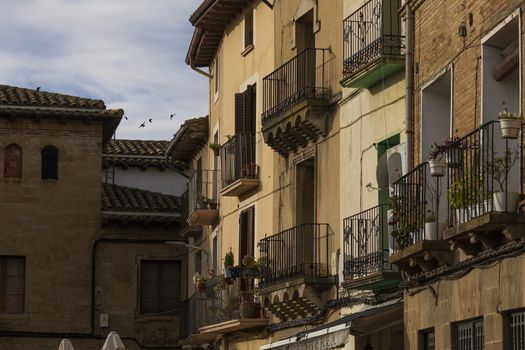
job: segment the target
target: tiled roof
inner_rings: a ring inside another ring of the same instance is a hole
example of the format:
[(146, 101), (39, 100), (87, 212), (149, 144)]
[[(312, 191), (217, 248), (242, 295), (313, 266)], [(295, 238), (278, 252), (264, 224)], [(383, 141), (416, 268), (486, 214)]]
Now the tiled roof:
[(146, 213), (168, 213), (175, 214), (179, 212), (181, 203), (180, 197), (140, 189), (117, 185), (104, 183), (102, 186), (102, 211), (112, 211), (121, 213), (123, 212)]
[(148, 156), (166, 157), (166, 152), (170, 144), (170, 141), (156, 140), (136, 140), (119, 139), (115, 140), (112, 140), (109, 142), (105, 154), (127, 155)]
[(131, 140), (117, 139), (109, 142), (103, 155), (103, 167), (107, 168), (112, 164), (115, 166), (124, 168), (133, 167), (145, 168), (152, 167), (163, 169), (167, 168), (171, 165), (180, 170), (184, 170), (186, 166), (183, 162), (177, 161), (172, 161), (168, 165), (167, 151), (170, 145), (170, 141), (156, 140)]
[(208, 116), (204, 117), (189, 119), (185, 121), (175, 135), (173, 140), (172, 140), (167, 152), (171, 161), (178, 161), (186, 163), (190, 162), (208, 141), (208, 134), (209, 130), (208, 121)]
[(105, 143), (110, 140), (124, 113), (122, 109), (114, 109), (108, 110), (102, 100), (91, 99), (30, 89), (4, 85), (0, 85), (0, 116), (11, 118), (19, 117), (37, 119), (43, 118), (64, 120), (71, 119), (79, 119), (87, 121), (102, 121), (103, 127), (103, 142)]
[(0, 85), (0, 104), (4, 105), (19, 106), (57, 107), (62, 108), (102, 109), (106, 109), (104, 102), (100, 100), (86, 98), (42, 91), (5, 85)]

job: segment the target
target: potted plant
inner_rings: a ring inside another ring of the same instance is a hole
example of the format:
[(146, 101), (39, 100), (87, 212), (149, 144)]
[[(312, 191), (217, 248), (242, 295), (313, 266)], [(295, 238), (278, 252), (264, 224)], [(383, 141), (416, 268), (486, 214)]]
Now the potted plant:
[(431, 210), (427, 210), (427, 212), (425, 216), (425, 239), (428, 240), (437, 240), (438, 238), (438, 224), (436, 219), (436, 215)]
[(211, 200), (211, 198), (208, 202), (209, 206), (210, 209), (215, 210), (217, 209), (218, 205), (216, 200)]
[(522, 115), (515, 113), (509, 111), (506, 105), (505, 101), (502, 101), (503, 111), (499, 112), (498, 117), (500, 124), (503, 139), (517, 139), (522, 125)]
[(210, 142), (209, 147), (213, 152), (215, 157), (218, 157), (220, 154), (221, 145), (217, 143), (211, 143)]
[(488, 194), (483, 191), (483, 182), (479, 173), (475, 173), (467, 178), (459, 178), (451, 183), (447, 192), (447, 195), (449, 203), (455, 210), (455, 215), (456, 223), (463, 223), (488, 211), (490, 206), (490, 203), (487, 196)]
[(392, 236), (395, 242), (396, 246), (398, 250), (404, 249), (412, 245), (413, 240), (411, 235), (412, 229), (410, 225), (402, 224), (399, 225), (399, 226), (392, 231)]
[(517, 210), (520, 194), (516, 192), (510, 192), (506, 191), (506, 187), (508, 180), (509, 172), (519, 159), (520, 155), (519, 151), (517, 148), (515, 151), (507, 150), (505, 151), (505, 155), (501, 157), (496, 157), (490, 161), (486, 161), (485, 168), (487, 172), (497, 183), (499, 188), (494, 191), (493, 194), (494, 210), (498, 212), (514, 212)]
[(230, 247), (230, 251), (225, 255), (224, 262), (224, 272), (225, 278), (232, 278), (232, 268), (234, 264), (234, 255)]
[(440, 177), (445, 175), (445, 171), (446, 165), (444, 156), (445, 152), (445, 149), (443, 149), (442, 145), (437, 145), (439, 144), (435, 143), (431, 145), (431, 149), (428, 160), (431, 176)]
[(208, 209), (210, 201), (207, 197), (203, 196), (199, 196), (197, 199), (197, 204), (196, 202), (197, 208), (198, 209)]
[(257, 262), (253, 256), (245, 255), (247, 256), (244, 256), (241, 262), (241, 277), (248, 278), (258, 278), (260, 274), (259, 267)]

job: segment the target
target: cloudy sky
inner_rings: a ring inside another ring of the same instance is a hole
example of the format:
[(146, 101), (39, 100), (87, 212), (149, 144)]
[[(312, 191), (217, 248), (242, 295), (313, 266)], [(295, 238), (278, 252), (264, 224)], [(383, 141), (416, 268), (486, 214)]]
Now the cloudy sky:
[[(0, 22), (3, 28), (0, 32), (0, 83), (10, 85), (33, 88), (40, 86), (42, 90), (103, 99), (109, 108), (124, 108), (128, 120), (123, 119), (117, 132), (117, 138), (170, 139), (184, 119), (207, 114), (207, 79), (192, 70), (183, 62), (193, 30), (187, 18), (203, 0), (1, 0)], [(154, 119), (144, 128), (137, 127), (148, 118)], [(169, 116), (173, 113), (177, 115), (172, 121)]]

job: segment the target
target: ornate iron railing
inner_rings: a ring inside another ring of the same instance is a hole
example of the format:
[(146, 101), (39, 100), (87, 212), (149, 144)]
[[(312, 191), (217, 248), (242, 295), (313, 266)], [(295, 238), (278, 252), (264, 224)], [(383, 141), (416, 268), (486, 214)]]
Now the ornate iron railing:
[[(524, 175), (524, 154), (522, 149), (524, 142), (525, 127), (521, 124), (521, 137), (513, 139), (503, 138), (499, 121), (490, 121), (462, 137), (449, 142), (442, 154), (442, 164), (445, 168), (441, 176), (432, 176), (429, 162), (424, 162), (395, 182), (393, 198), (394, 227), (393, 234), (397, 251), (425, 239), (441, 239), (440, 230), (446, 226), (450, 227), (465, 223), (490, 212), (517, 212), (518, 199), (523, 195)], [(431, 222), (435, 223), (435, 231), (427, 225)]]
[(344, 238), (344, 244), (343, 248), (344, 258), (344, 269), (343, 271), (345, 279), (353, 279), (384, 271), (394, 271), (395, 267), (389, 263), (389, 248), (388, 211), (391, 205), (380, 205), (349, 217), (343, 220)]
[(333, 73), (330, 62), (333, 62), (333, 56), (329, 49), (307, 48), (263, 79), (263, 102), (262, 125), (266, 124), (276, 117), (284, 113), (305, 100), (313, 99), (322, 100), (328, 100), (330, 97), (330, 86)]
[(372, 62), (384, 56), (404, 56), (405, 40), (401, 30), (401, 21), (398, 12), (401, 5), (401, 0), (370, 0), (363, 6), (346, 18), (343, 23), (344, 54), (343, 71), (344, 78), (360, 70)]
[(259, 242), (260, 256), (260, 269), (261, 275), (260, 286), (265, 286), (301, 277), (327, 277), (331, 275), (329, 260), (332, 249), (332, 232), (328, 224), (303, 224), (265, 238)]
[(188, 188), (188, 207), (189, 213), (196, 209), (216, 209), (218, 201), (217, 186), (216, 182), (218, 178), (218, 170), (197, 170), (190, 176)]
[(256, 163), (256, 133), (244, 132), (232, 136), (221, 148), (221, 160), (222, 182), (222, 188), (226, 187), (238, 180), (244, 178), (258, 178), (258, 167)]

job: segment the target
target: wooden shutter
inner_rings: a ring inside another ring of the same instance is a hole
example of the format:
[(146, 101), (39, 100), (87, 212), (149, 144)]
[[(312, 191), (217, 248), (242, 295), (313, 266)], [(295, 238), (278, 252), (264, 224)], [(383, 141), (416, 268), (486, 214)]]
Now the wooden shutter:
[(238, 93), (236, 94), (235, 95), (235, 134), (238, 134), (245, 131), (245, 121), (246, 99), (246, 94), (244, 93)]
[[(239, 230), (239, 241), (240, 245), (239, 254), (239, 261), (241, 262), (244, 256), (254, 256), (255, 242), (255, 230), (254, 221), (255, 211), (255, 207), (251, 207), (241, 212), (239, 220), (240, 225)], [(253, 287), (253, 281), (249, 282), (243, 279), (241, 282), (241, 290), (247, 290)]]

